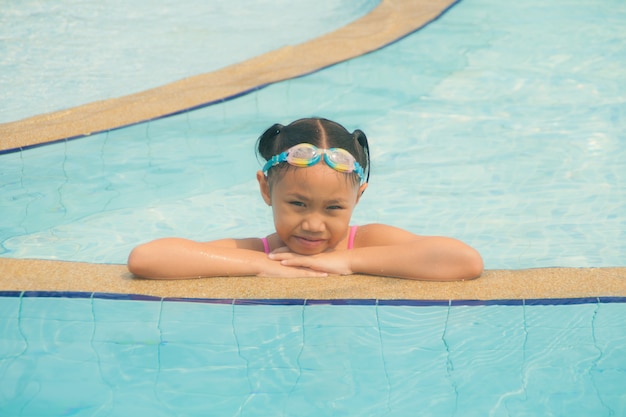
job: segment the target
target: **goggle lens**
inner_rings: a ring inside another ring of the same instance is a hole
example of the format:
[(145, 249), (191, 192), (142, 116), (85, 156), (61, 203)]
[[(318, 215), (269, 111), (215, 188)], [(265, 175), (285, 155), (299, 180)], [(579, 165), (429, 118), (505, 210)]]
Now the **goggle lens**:
[(352, 155), (344, 149), (338, 148), (332, 148), (325, 151), (325, 160), (327, 164), (337, 171), (346, 173), (354, 171), (354, 165), (356, 161)]
[(287, 151), (287, 162), (293, 166), (302, 167), (306, 167), (311, 166), (316, 164), (320, 159), (319, 149), (313, 145), (309, 144), (301, 144), (295, 146), (291, 148)]

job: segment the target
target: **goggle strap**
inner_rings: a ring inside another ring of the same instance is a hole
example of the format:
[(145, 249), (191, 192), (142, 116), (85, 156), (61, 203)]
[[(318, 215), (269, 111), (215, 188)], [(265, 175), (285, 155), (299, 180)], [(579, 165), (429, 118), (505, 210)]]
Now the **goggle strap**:
[(270, 158), (263, 167), (263, 172), (266, 172), (271, 168), (283, 162), (287, 161), (287, 157), (288, 153), (289, 152), (285, 151), (281, 153)]

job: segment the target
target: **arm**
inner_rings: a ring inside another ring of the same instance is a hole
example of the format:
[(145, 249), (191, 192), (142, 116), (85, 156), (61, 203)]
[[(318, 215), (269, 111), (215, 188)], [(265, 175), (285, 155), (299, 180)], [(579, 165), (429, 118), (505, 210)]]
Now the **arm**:
[(473, 279), (481, 275), (483, 268), (483, 263), (479, 254), (472, 248), (457, 240), (443, 237), (425, 237), (410, 244), (374, 247), (367, 247), (355, 249), (351, 255), (349, 253), (351, 266), (354, 272), (377, 275), (384, 275), (404, 278), (435, 281), (451, 281)]
[(260, 244), (257, 239), (244, 239), (240, 240), (228, 239), (212, 242), (204, 243), (178, 238), (168, 238), (153, 241), (136, 247), (129, 256), (128, 263), (128, 270), (136, 276), (155, 279), (180, 279), (206, 277), (227, 276), (263, 275), (282, 276), (326, 276), (326, 273), (314, 271), (305, 268), (286, 266), (268, 258), (264, 252), (255, 250), (255, 244)]
[(477, 251), (462, 242), (455, 239), (443, 237), (428, 237), (418, 236), (398, 228), (382, 225), (368, 225), (359, 227), (354, 249), (332, 251), (308, 257), (303, 257), (288, 253), (276, 253), (271, 255), (272, 259), (281, 260), (283, 265), (305, 267), (334, 274), (348, 274), (355, 273), (434, 281), (449, 281), (473, 279), (481, 275), (483, 268), (482, 258)]

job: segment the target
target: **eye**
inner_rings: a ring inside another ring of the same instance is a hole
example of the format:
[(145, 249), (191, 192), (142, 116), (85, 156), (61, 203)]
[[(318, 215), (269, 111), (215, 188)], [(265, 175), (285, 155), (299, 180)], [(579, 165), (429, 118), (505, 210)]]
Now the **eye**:
[(344, 207), (340, 205), (332, 205), (327, 207), (328, 210), (340, 210), (344, 209)]
[(303, 202), (299, 201), (290, 201), (289, 204), (297, 207), (303, 207), (306, 205)]

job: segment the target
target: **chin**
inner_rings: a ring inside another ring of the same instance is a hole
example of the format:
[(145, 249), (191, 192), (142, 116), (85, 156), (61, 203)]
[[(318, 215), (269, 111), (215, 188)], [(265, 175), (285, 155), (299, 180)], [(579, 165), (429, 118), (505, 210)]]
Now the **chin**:
[(301, 249), (290, 248), (291, 251), (297, 254), (306, 256), (310, 256), (318, 254), (323, 252), (323, 250), (319, 250)]
[(308, 256), (315, 255), (323, 252), (327, 249), (326, 247), (314, 248), (309, 248), (303, 247), (300, 245), (288, 245), (289, 248), (291, 252), (301, 255)]

